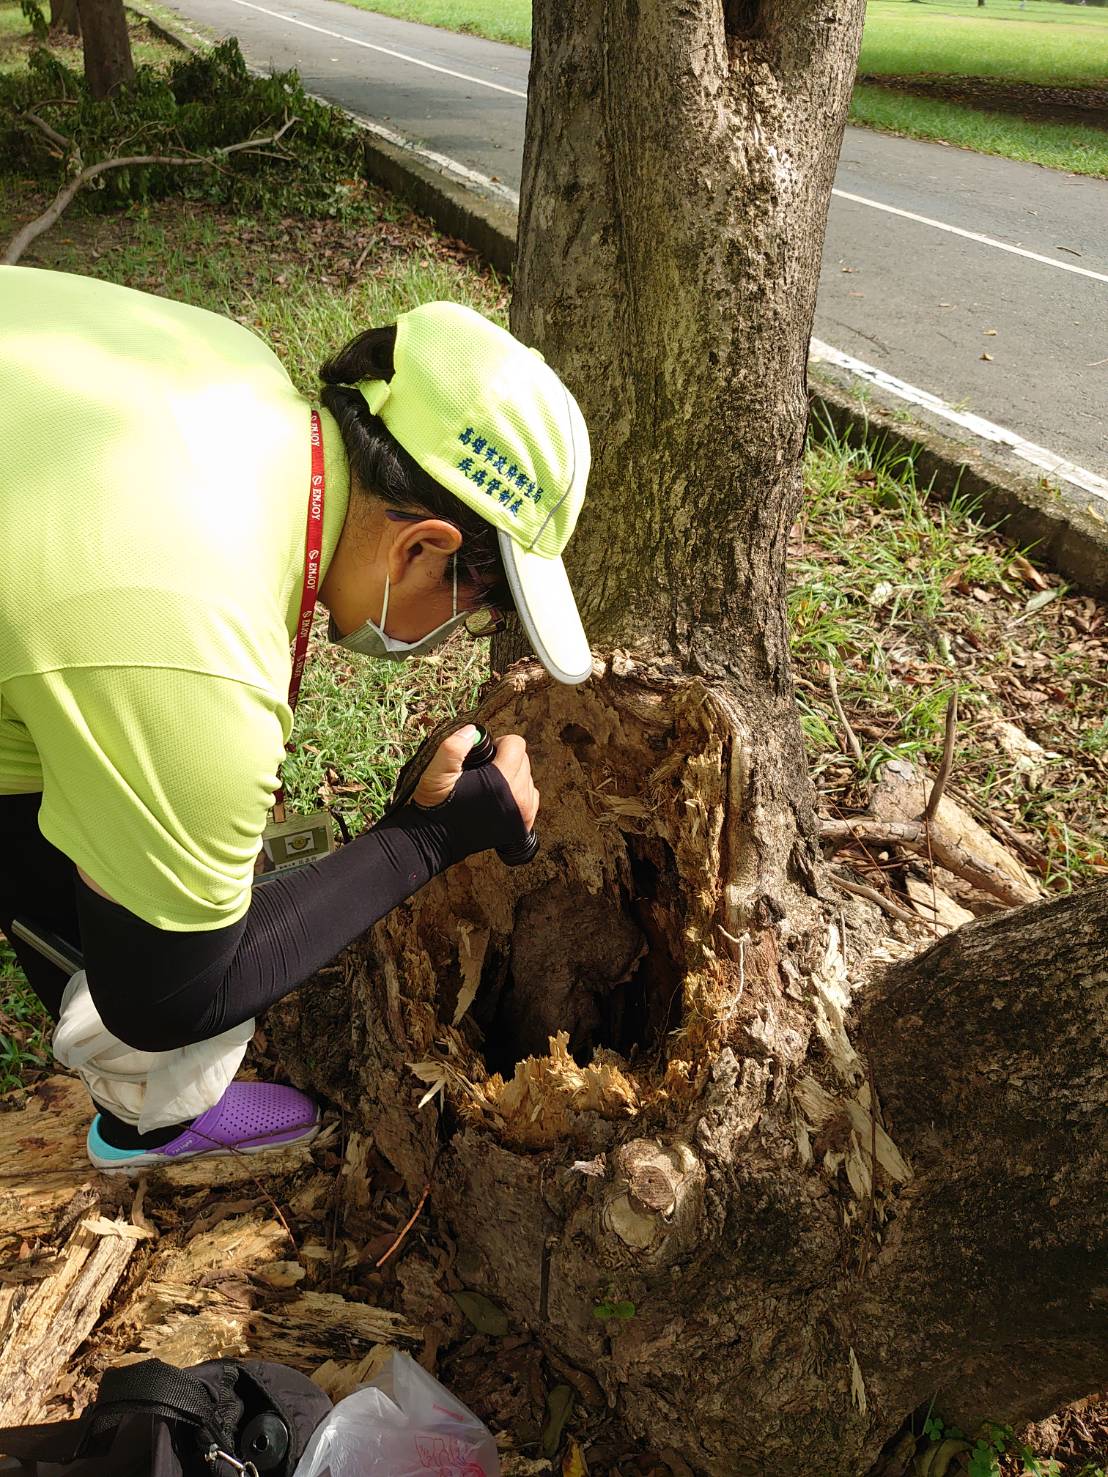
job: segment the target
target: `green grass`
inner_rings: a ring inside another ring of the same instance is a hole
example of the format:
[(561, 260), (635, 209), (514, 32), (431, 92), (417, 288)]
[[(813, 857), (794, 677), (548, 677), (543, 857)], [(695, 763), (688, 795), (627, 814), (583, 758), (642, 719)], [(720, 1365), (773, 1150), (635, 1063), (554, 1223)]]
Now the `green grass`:
[(411, 21), (526, 47), (531, 45), (531, 0), (346, 0), (360, 8)]
[(31, 1084), (47, 1065), (49, 1060), (47, 1033), (50, 1021), (35, 996), (27, 987), (9, 944), (0, 935), (0, 1096)]
[(927, 0), (868, 0), (858, 72), (900, 77), (922, 75), (969, 76), (1056, 86), (1104, 86), (1108, 71), (1108, 8), (1055, 4), (1045, 0), (1031, 0), (1022, 12), (1016, 0), (988, 0), (983, 9), (973, 0)]
[(918, 97), (905, 92), (860, 83), (855, 86), (850, 113), (850, 122), (909, 137), (938, 141), (984, 153), (1095, 177), (1108, 177), (1108, 132), (1064, 123), (1026, 121), (1022, 118), (931, 98)]
[[(1108, 72), (1108, 10), (1031, 0), (1022, 12), (1017, 0), (988, 0), (984, 9), (973, 0), (922, 0), (868, 0), (859, 71), (884, 75), (966, 75), (1067, 86), (1103, 85)], [(349, 0), (363, 8), (409, 20), (529, 47), (531, 39), (531, 0), (365, 0)]]
[[(1060, 891), (1108, 875), (1108, 827), (1103, 806), (1108, 730), (1103, 715), (1108, 679), (1108, 652), (1084, 638), (1096, 609), (1101, 630), (1108, 626), (1096, 602), (1069, 594), (1057, 578), (1046, 575), (1049, 603), (1029, 562), (995, 537), (966, 500), (941, 501), (918, 481), (912, 458), (847, 446), (831, 437), (808, 448), (805, 509), (794, 533), (790, 614), (800, 709), (814, 778), (827, 803), (849, 808), (865, 805), (868, 781), (887, 759), (908, 759), (934, 770), (942, 753), (946, 702), (956, 686), (961, 700), (956, 783), (981, 807), (1017, 831), (1037, 858), (1030, 865), (1050, 889)], [(1000, 721), (1012, 723), (1044, 751), (1034, 773), (1021, 771), (997, 732)], [(844, 758), (844, 735), (830, 696), (827, 667), (834, 664), (844, 708), (863, 744), (863, 764)]]

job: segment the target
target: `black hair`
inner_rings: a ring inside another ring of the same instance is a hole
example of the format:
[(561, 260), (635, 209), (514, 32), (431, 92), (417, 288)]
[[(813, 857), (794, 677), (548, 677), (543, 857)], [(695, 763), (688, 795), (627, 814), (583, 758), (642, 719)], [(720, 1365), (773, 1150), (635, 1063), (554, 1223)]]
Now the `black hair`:
[(451, 522), (461, 530), (463, 541), (457, 553), (459, 582), (474, 585), (487, 595), (490, 604), (510, 611), (512, 604), (495, 527), (430, 476), (397, 441), (379, 417), (371, 413), (363, 394), (353, 386), (365, 379), (391, 380), (394, 373), (395, 325), (363, 331), (323, 364), (318, 373), (322, 382), (321, 401), (338, 423), (352, 475), (352, 495), (355, 482), (362, 492), (403, 510), (422, 513)]

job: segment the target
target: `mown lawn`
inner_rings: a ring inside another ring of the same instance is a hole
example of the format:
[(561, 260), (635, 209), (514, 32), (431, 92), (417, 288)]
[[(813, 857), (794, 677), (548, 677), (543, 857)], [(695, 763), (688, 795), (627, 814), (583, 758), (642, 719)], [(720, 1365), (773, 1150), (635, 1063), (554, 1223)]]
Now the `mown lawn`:
[(1027, 0), (1026, 9), (1020, 10), (1019, 0), (987, 0), (983, 9), (971, 0), (868, 0), (859, 66), (859, 73), (896, 77), (927, 75), (979, 77), (1054, 86), (1105, 86), (1108, 82), (1108, 8), (1051, 3), (1047, 0)]
[(853, 91), (850, 122), (903, 136), (940, 142), (1001, 157), (1093, 177), (1108, 178), (1108, 131), (1062, 122), (1034, 122), (1008, 114), (858, 82)]
[[(1108, 8), (1068, 5), (1044, 0), (1029, 0), (1022, 11), (1018, 0), (987, 0), (985, 8), (967, 0), (868, 0), (859, 72), (890, 76), (941, 75), (992, 77), (1058, 86), (1103, 85), (1108, 77)], [(361, 7), (413, 21), (529, 47), (531, 38), (531, 0), (350, 0)]]

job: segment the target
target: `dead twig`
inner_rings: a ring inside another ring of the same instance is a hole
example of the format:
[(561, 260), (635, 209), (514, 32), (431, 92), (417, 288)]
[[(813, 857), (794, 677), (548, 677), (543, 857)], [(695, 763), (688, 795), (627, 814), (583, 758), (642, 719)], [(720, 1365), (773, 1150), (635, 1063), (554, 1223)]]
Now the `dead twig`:
[(864, 755), (859, 741), (845, 713), (839, 697), (837, 680), (833, 663), (829, 661), (828, 666), (828, 680), (831, 698), (838, 718), (843, 729), (850, 750), (859, 766), (864, 765)]
[(429, 1195), (431, 1187), (429, 1181), (425, 1186), (419, 1201), (411, 1216), (390, 1246), (375, 1264), (375, 1269), (380, 1269), (396, 1252), (400, 1247), (421, 1213)]
[(100, 161), (83, 169), (61, 189), (45, 212), (22, 228), (8, 245), (3, 257), (3, 265), (15, 265), (29, 245), (57, 222), (81, 188), (99, 175), (115, 169), (153, 165), (179, 166), (202, 165), (216, 168), (221, 160), (231, 154), (275, 143), (299, 120), (293, 116), (274, 134), (265, 138), (253, 138), (215, 150), (211, 155), (166, 155), (152, 154), (128, 156)]
[(948, 781), (952, 769), (958, 711), (958, 695), (956, 687), (952, 692), (947, 706), (943, 755), (936, 778), (932, 785), (930, 793), (923, 815), (924, 824), (929, 824), (934, 818)]
[(844, 891), (864, 898), (874, 903), (890, 916), (900, 921), (920, 926), (927, 926), (919, 916), (911, 913), (885, 897), (873, 888), (846, 879), (833, 872), (828, 872), (829, 879)]

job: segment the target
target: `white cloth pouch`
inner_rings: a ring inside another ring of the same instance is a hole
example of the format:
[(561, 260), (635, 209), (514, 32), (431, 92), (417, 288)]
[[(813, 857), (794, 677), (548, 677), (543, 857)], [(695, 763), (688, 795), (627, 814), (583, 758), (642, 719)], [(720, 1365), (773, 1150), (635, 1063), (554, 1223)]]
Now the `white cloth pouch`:
[(219, 1101), (238, 1070), (255, 1027), (253, 1017), (215, 1037), (172, 1050), (155, 1052), (138, 1051), (106, 1029), (92, 1000), (83, 969), (72, 976), (62, 997), (60, 1017), (52, 1038), (52, 1052), (59, 1063), (77, 1072), (96, 1101), (142, 1133), (194, 1119)]

